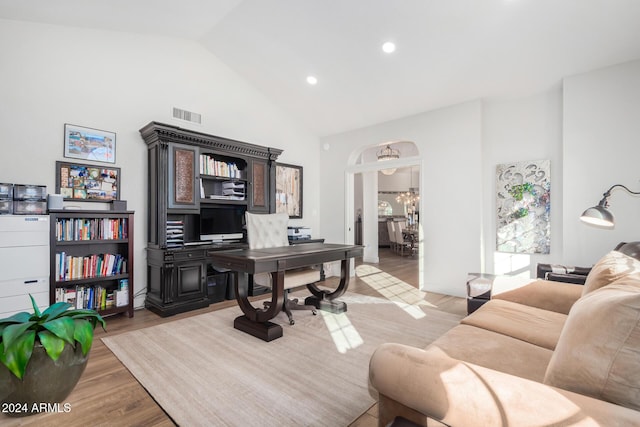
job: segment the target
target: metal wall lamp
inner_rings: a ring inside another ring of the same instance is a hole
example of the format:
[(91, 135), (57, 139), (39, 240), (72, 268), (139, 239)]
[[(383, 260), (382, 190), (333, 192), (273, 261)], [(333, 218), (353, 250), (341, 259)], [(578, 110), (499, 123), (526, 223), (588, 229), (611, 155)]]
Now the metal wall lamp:
[(625, 186), (620, 184), (615, 184), (606, 191), (597, 206), (589, 208), (583, 212), (580, 218), (583, 222), (605, 228), (613, 228), (615, 223), (613, 214), (609, 210), (608, 198), (611, 196), (611, 191), (617, 187), (621, 187), (629, 193), (633, 195), (640, 195), (640, 192), (634, 192), (630, 190)]

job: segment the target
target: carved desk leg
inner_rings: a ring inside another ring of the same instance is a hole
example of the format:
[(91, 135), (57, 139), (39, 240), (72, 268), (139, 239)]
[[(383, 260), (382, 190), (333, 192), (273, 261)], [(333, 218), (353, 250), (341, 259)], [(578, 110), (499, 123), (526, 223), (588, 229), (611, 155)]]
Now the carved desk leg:
[(234, 321), (234, 328), (250, 334), (265, 341), (270, 341), (279, 338), (284, 334), (281, 326), (270, 321), (278, 314), (281, 309), (284, 299), (284, 269), (271, 273), (273, 286), (271, 303), (267, 309), (253, 307), (248, 298), (247, 273), (238, 273), (236, 281), (234, 285), (238, 304), (245, 315), (237, 317)]
[(341, 261), (341, 272), (340, 281), (338, 286), (332, 293), (326, 290), (322, 290), (317, 287), (315, 283), (306, 286), (313, 295), (305, 299), (305, 305), (313, 305), (318, 309), (335, 313), (342, 313), (347, 311), (347, 306), (345, 302), (335, 300), (339, 297), (347, 290), (350, 278), (349, 274), (351, 258), (346, 258)]

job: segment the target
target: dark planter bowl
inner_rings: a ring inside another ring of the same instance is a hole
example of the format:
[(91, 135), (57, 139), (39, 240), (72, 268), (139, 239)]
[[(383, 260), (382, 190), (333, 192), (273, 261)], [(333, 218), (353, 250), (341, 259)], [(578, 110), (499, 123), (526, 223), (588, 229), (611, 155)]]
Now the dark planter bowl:
[[(3, 412), (7, 415), (17, 417), (30, 415), (47, 411), (64, 411), (63, 401), (71, 392), (79, 380), (86, 366), (89, 355), (83, 356), (80, 344), (74, 348), (67, 344), (57, 361), (53, 361), (46, 353), (42, 345), (36, 344), (31, 358), (27, 366), (23, 380), (19, 380), (0, 362), (0, 400), (2, 404)], [(61, 403), (57, 407), (55, 403)]]

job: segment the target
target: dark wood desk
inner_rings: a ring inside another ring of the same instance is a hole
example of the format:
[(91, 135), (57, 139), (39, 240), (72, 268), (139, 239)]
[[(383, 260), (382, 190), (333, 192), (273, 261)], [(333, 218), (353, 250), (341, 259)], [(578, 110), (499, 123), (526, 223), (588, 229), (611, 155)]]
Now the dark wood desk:
[[(283, 333), (281, 326), (269, 321), (280, 312), (284, 299), (284, 275), (286, 270), (315, 265), (326, 262), (341, 261), (341, 272), (340, 283), (334, 291), (321, 290), (314, 284), (306, 285), (313, 295), (304, 300), (306, 304), (313, 304), (319, 309), (337, 312), (346, 311), (346, 304), (334, 300), (345, 292), (348, 286), (351, 259), (362, 255), (363, 251), (362, 246), (320, 243), (310, 243), (283, 247), (259, 249), (243, 249), (209, 252), (210, 263), (217, 267), (229, 269), (238, 272), (234, 290), (238, 303), (244, 314), (234, 320), (234, 327), (264, 340), (269, 341), (281, 337)], [(255, 275), (259, 273), (271, 273), (273, 285), (271, 303), (267, 309), (253, 307), (248, 298), (247, 274)]]

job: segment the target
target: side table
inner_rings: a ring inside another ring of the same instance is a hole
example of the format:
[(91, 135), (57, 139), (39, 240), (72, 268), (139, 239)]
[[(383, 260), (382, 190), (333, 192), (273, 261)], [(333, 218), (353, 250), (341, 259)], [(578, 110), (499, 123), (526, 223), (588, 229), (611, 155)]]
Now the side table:
[(496, 275), (484, 273), (469, 273), (467, 279), (466, 285), (467, 291), (467, 314), (470, 314), (477, 310), (478, 308), (491, 299), (491, 295), (493, 282), (496, 277)]
[(492, 298), (492, 296), (503, 292), (521, 287), (535, 280), (528, 277), (501, 275), (485, 273), (468, 273), (467, 281), (466, 285), (467, 289), (467, 313), (471, 314), (481, 306)]

